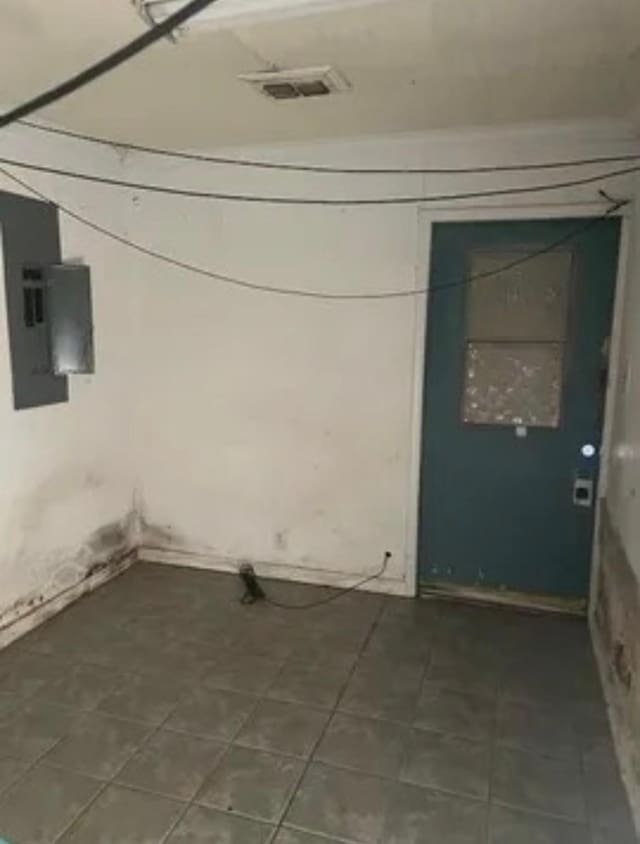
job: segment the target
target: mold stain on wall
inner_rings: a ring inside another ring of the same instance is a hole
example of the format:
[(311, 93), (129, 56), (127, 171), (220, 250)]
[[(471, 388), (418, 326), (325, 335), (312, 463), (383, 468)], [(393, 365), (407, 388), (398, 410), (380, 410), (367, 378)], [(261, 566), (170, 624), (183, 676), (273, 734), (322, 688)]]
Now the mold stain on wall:
[[(131, 511), (123, 518), (101, 527), (89, 535), (80, 548), (73, 551), (62, 549), (47, 555), (46, 559), (38, 558), (38, 569), (55, 572), (49, 580), (37, 590), (24, 595), (6, 607), (0, 607), (0, 633), (31, 614), (38, 617), (34, 624), (42, 622), (47, 616), (45, 609), (48, 605), (62, 597), (67, 593), (80, 587), (82, 591), (92, 589), (92, 581), (99, 577), (101, 582), (117, 574), (127, 566), (135, 546), (134, 534), (137, 518), (136, 512)], [(25, 552), (24, 566), (33, 565), (35, 561)]]

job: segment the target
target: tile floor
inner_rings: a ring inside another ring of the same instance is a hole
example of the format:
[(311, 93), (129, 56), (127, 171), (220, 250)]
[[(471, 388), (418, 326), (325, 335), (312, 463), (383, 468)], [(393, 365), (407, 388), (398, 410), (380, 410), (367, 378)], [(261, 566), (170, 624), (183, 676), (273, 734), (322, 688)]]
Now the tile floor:
[[(287, 844), (631, 844), (636, 841), (618, 775), (585, 625), (579, 621), (443, 603), (351, 594), (338, 602), (304, 612), (290, 612), (263, 605), (241, 606), (235, 577), (140, 563), (0, 654), (0, 836), (13, 844)], [(328, 590), (271, 582), (267, 588), (282, 600), (302, 601), (326, 595)]]

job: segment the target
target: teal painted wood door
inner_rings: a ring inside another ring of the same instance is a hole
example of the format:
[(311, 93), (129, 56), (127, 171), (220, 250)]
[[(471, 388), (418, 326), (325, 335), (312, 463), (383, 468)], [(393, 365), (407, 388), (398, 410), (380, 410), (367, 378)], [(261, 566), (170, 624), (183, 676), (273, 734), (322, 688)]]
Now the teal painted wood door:
[[(580, 600), (588, 594), (596, 492), (619, 237), (619, 221), (609, 217), (552, 252), (495, 275), (491, 273), (584, 227), (585, 219), (447, 224), (433, 226), (424, 396), (419, 545), (419, 573), (421, 584), (477, 587)], [(459, 282), (485, 273), (471, 284)]]

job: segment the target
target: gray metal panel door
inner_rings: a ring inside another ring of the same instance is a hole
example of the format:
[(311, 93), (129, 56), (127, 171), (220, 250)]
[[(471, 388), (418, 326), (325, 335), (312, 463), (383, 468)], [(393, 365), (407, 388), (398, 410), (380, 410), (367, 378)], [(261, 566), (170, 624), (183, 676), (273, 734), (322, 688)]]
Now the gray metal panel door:
[(48, 267), (49, 336), (53, 372), (57, 374), (80, 374), (93, 373), (95, 369), (94, 354), (91, 287), (90, 270), (88, 266), (67, 264)]

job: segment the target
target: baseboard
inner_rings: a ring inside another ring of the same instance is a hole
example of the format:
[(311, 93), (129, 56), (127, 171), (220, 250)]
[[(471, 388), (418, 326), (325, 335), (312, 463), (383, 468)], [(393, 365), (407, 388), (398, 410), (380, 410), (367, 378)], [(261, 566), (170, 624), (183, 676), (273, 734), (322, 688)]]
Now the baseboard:
[(0, 627), (0, 650), (12, 642), (23, 636), (63, 610), (69, 605), (122, 573), (138, 560), (137, 549), (133, 548), (123, 552), (121, 556), (104, 563), (98, 563), (93, 573), (58, 593), (48, 596), (35, 606), (27, 609), (20, 615)]
[[(342, 588), (348, 587), (367, 576), (367, 572), (349, 574), (349, 573), (264, 561), (250, 560), (259, 576), (309, 584)], [(138, 560), (236, 574), (240, 563), (246, 561), (235, 558), (181, 549), (142, 545), (138, 550)], [(404, 580), (385, 577), (368, 583), (362, 587), (362, 591), (409, 597), (415, 594), (414, 588)]]

